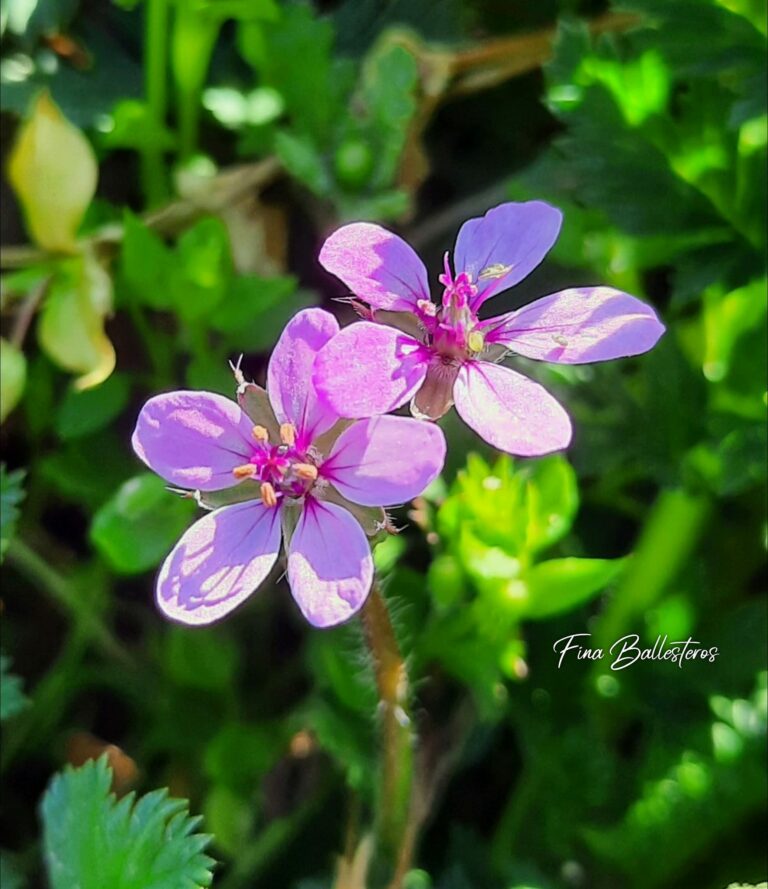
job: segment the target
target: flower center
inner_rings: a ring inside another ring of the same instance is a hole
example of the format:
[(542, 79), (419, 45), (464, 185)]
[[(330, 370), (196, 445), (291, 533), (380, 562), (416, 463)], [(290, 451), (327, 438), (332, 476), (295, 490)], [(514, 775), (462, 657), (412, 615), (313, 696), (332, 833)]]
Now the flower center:
[(281, 425), (279, 433), (280, 443), (271, 443), (268, 431), (262, 426), (253, 427), (254, 448), (249, 462), (234, 469), (233, 474), (236, 479), (251, 479), (260, 484), (261, 498), (265, 506), (274, 507), (284, 498), (295, 500), (305, 497), (318, 481), (318, 470), (317, 459), (311, 448), (307, 452), (298, 450), (296, 446), (296, 429), (291, 423)]
[(478, 328), (478, 318), (472, 307), (472, 302), (478, 291), (469, 273), (461, 272), (454, 277), (450, 267), (448, 253), (444, 256), (444, 273), (438, 277), (444, 288), (441, 306), (430, 313), (422, 310), (421, 320), (427, 332), (427, 343), (433, 347), (446, 362), (460, 361), (473, 357), (483, 350), (484, 344), (483, 334)]

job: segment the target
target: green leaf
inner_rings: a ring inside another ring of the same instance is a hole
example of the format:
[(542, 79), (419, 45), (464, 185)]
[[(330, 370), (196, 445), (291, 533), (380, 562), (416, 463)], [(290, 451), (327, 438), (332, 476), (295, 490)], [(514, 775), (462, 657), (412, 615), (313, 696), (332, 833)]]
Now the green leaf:
[(330, 21), (317, 18), (310, 4), (297, 3), (282, 7), (279, 19), (273, 22), (244, 22), (239, 25), (238, 40), (240, 50), (246, 60), (257, 70), (262, 84), (272, 87), (282, 95), (294, 129), (321, 144), (327, 139), (337, 105), (332, 56), (333, 27)]
[(176, 147), (176, 140), (173, 134), (166, 126), (158, 124), (145, 102), (132, 99), (127, 99), (116, 103), (101, 140), (103, 145), (110, 150), (119, 149), (170, 151)]
[(578, 508), (579, 498), (575, 472), (565, 458), (559, 455), (553, 455), (528, 464), (521, 472), (525, 494), (525, 504), (527, 508), (526, 547), (533, 552), (548, 547), (560, 540), (569, 531)]
[(16, 863), (16, 858), (4, 850), (0, 850), (0, 885), (5, 889), (24, 889), (25, 883), (23, 879)]
[(13, 410), (18, 403), (23, 393), (26, 380), (26, 360), (22, 351), (16, 346), (4, 338), (0, 338), (0, 423), (2, 423)]
[(367, 116), (366, 122), (372, 133), (373, 151), (376, 158), (376, 168), (371, 184), (376, 190), (390, 187), (395, 179), (399, 162), (409, 131), (409, 125), (417, 109), (416, 92), (420, 80), (416, 59), (404, 46), (391, 42), (399, 36), (395, 31), (392, 37), (385, 35), (369, 54), (363, 65), (360, 98)]
[(240, 663), (239, 652), (232, 640), (218, 627), (189, 629), (189, 628), (170, 627), (164, 639), (163, 661), (167, 674), (178, 687), (191, 688), (213, 692), (221, 692), (231, 687), (236, 678)]
[(0, 654), (0, 721), (4, 721), (20, 712), (28, 706), (29, 701), (22, 689), (22, 680), (8, 671), (12, 660), (6, 656)]
[(163, 480), (151, 473), (144, 473), (127, 480), (110, 499), (96, 512), (90, 530), (90, 540), (114, 570), (123, 574), (141, 573), (157, 565), (167, 554), (188, 525), (194, 513), (194, 505), (192, 501), (177, 497), (167, 491)]
[(314, 193), (319, 196), (324, 196), (330, 194), (333, 188), (331, 177), (324, 158), (310, 137), (304, 135), (285, 132), (278, 132), (275, 138), (275, 151), (287, 171), (295, 178), (302, 182)]
[(296, 292), (298, 280), (292, 275), (265, 277), (254, 275), (243, 275), (234, 278), (229, 285), (228, 291), (211, 318), (211, 326), (216, 330), (226, 334), (238, 334), (264, 324), (265, 320), (262, 316), (271, 312)]
[(173, 255), (162, 239), (130, 212), (126, 211), (123, 224), (124, 234), (120, 259), (121, 278), (139, 303), (158, 310), (168, 310), (172, 305), (173, 295), (169, 287), (173, 263)]
[(130, 393), (130, 381), (128, 375), (114, 374), (98, 387), (79, 392), (75, 389), (68, 390), (58, 408), (54, 425), (59, 438), (65, 441), (82, 437), (105, 427), (122, 412), (127, 403)]
[(208, 836), (194, 832), (200, 822), (198, 818), (190, 817), (186, 800), (169, 798), (167, 789), (153, 791), (139, 798), (131, 793), (118, 802), (110, 791), (112, 776), (105, 757), (74, 769), (69, 767), (54, 777), (43, 798), (42, 807), (44, 853), (52, 889), (179, 889), (183, 887), (206, 887), (211, 885), (213, 860), (202, 852), (211, 840)]
[(85, 254), (59, 265), (45, 300), (38, 329), (38, 338), (41, 348), (57, 365), (70, 372), (80, 374), (74, 385), (81, 390), (102, 383), (114, 369), (116, 358), (114, 349), (104, 330), (105, 318), (112, 310), (112, 282), (110, 276), (92, 255)]
[(25, 475), (25, 470), (16, 470), (7, 474), (5, 464), (0, 464), (0, 563), (3, 558), (8, 545), (15, 531), (15, 527), (19, 516), (19, 506), (25, 495), (22, 485)]
[(261, 721), (257, 724), (231, 723), (224, 726), (213, 738), (205, 750), (204, 759), (205, 772), (212, 781), (244, 796), (248, 797), (259, 781), (275, 764), (283, 753), (289, 741), (290, 727), (282, 721)]
[(183, 233), (178, 240), (176, 249), (178, 268), (172, 278), (173, 299), (176, 312), (184, 320), (190, 322), (207, 317), (223, 298), (232, 274), (232, 260), (228, 234), (226, 228), (221, 220), (211, 217), (200, 221)]
[(528, 590), (528, 598), (523, 614), (524, 619), (545, 619), (573, 609), (587, 602), (615, 580), (625, 565), (626, 559), (610, 560), (596, 559), (565, 558), (546, 561), (531, 568), (524, 576), (523, 580)]
[(109, 498), (111, 492), (126, 480), (135, 468), (135, 459), (129, 457), (125, 439), (109, 427), (91, 435), (65, 442), (52, 453), (42, 459), (38, 465), (41, 475), (55, 492), (73, 502), (84, 505), (90, 510), (95, 510)]

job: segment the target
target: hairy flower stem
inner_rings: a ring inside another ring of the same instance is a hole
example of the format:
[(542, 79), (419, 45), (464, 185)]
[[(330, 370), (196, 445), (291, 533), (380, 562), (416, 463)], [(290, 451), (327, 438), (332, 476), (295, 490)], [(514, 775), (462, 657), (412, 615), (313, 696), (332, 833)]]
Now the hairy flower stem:
[(382, 760), (377, 799), (376, 828), (376, 847), (371, 886), (387, 886), (391, 889), (398, 889), (407, 868), (413, 844), (409, 839), (409, 824), (413, 793), (415, 733), (408, 710), (409, 686), (405, 663), (398, 646), (387, 607), (375, 581), (373, 588), (361, 613), (366, 640), (372, 656), (380, 702)]

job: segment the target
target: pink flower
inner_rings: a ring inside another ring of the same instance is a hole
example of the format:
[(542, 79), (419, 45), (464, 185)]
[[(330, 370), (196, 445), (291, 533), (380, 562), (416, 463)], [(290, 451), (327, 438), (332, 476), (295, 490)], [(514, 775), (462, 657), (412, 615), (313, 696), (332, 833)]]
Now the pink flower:
[(339, 330), (335, 317), (317, 308), (298, 313), (285, 328), (268, 366), (267, 391), (241, 380), (237, 403), (215, 393), (181, 391), (155, 396), (142, 408), (132, 440), (136, 453), (152, 470), (174, 485), (197, 491), (201, 504), (225, 502), (190, 527), (163, 564), (156, 585), (157, 604), (166, 616), (187, 624), (207, 624), (220, 619), (248, 598), (268, 575), (277, 558), (283, 535), (286, 541), (288, 581), (294, 598), (309, 623), (322, 628), (347, 620), (362, 606), (371, 588), (373, 569), (370, 546), (357, 516), (366, 522), (384, 513), (364, 508), (393, 506), (416, 497), (441, 471), (445, 454), (444, 434), (432, 424), (401, 417), (378, 417), (349, 424), (318, 400), (310, 382), (316, 354)]
[(315, 386), (323, 401), (344, 417), (359, 418), (390, 412), (410, 400), (413, 415), (437, 420), (454, 404), (466, 423), (497, 449), (520, 455), (540, 455), (565, 448), (571, 440), (571, 422), (563, 407), (539, 384), (492, 360), (510, 351), (532, 359), (571, 364), (595, 362), (642, 353), (653, 347), (665, 329), (652, 309), (634, 297), (608, 287), (580, 287), (554, 293), (513, 312), (482, 321), (477, 314), (487, 299), (521, 281), (540, 263), (557, 238), (562, 218), (560, 211), (544, 202), (506, 203), (464, 223), (456, 241), (453, 273), (446, 253), (441, 305), (431, 301), (426, 269), (412, 248), (397, 236), (373, 223), (347, 224), (329, 237), (320, 252), (320, 263), (348, 286), (357, 299), (371, 306), (370, 319), (347, 326), (322, 349), (315, 365)]

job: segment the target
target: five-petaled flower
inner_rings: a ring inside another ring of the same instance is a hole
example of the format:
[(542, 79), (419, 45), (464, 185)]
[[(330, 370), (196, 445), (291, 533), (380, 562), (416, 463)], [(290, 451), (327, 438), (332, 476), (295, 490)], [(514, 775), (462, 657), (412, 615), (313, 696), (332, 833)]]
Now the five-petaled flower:
[(562, 406), (539, 384), (492, 360), (510, 351), (532, 359), (576, 365), (638, 354), (651, 349), (665, 330), (652, 309), (634, 297), (608, 287), (578, 287), (554, 293), (513, 312), (481, 321), (478, 312), (487, 299), (523, 280), (542, 260), (557, 238), (563, 215), (545, 202), (505, 203), (463, 224), (456, 240), (453, 273), (446, 253), (444, 274), (438, 277), (444, 289), (440, 306), (431, 300), (426, 269), (412, 248), (398, 236), (374, 224), (348, 224), (329, 236), (320, 253), (320, 263), (348, 286), (356, 298), (371, 307), (370, 319), (347, 326), (320, 352), (315, 367), (315, 387), (326, 404), (345, 417), (358, 418), (387, 413), (410, 401), (413, 415), (433, 419), (441, 417), (454, 402), (462, 419), (495, 448), (530, 457), (566, 448), (571, 439), (571, 421)]
[(218, 506), (190, 527), (167, 558), (158, 576), (156, 594), (158, 605), (168, 617), (189, 624), (206, 624), (221, 618), (245, 600), (265, 579), (277, 558), (283, 534), (286, 538), (287, 576), (294, 599), (309, 623), (323, 628), (346, 620), (362, 606), (370, 590), (373, 573), (371, 550), (361, 522), (374, 534), (384, 516), (382, 508), (405, 502), (420, 494), (442, 469), (445, 453), (445, 437), (435, 425), (404, 417), (378, 417), (349, 424), (318, 400), (310, 379), (317, 352), (339, 331), (334, 317), (318, 308), (302, 311), (289, 322), (270, 358), (266, 390), (240, 380), (237, 403), (214, 393), (179, 391), (153, 397), (142, 408), (133, 437), (135, 453), (154, 471), (170, 483), (196, 492), (200, 505)]

